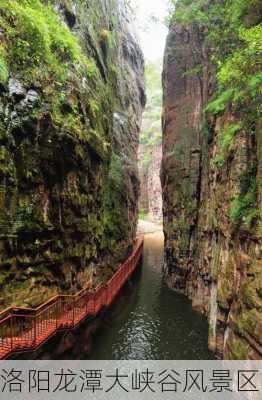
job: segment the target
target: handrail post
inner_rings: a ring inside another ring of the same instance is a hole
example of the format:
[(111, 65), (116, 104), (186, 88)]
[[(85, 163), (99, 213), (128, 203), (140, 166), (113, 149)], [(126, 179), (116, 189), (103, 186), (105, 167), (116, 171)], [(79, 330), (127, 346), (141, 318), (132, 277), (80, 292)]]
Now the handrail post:
[(75, 324), (75, 299), (73, 296), (73, 327)]
[(60, 297), (59, 297), (56, 302), (55, 309), (55, 321), (56, 331), (58, 328), (58, 319), (59, 307)]
[(13, 349), (13, 314), (11, 314), (10, 322), (10, 326), (11, 340), (11, 349)]
[(37, 316), (35, 314), (34, 317), (34, 343), (36, 346), (37, 340), (37, 322), (36, 324), (37, 320)]

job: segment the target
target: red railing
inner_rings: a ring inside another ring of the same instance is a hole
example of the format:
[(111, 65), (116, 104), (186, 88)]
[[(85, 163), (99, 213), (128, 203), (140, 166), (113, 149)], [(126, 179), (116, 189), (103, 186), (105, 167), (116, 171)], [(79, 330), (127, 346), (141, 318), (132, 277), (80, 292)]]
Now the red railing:
[(0, 313), (0, 359), (8, 358), (13, 353), (24, 351), (31, 351), (38, 348), (59, 330), (75, 328), (82, 320), (89, 316), (96, 316), (102, 308), (109, 308), (120, 290), (133, 273), (137, 266), (143, 250), (143, 239), (139, 238), (133, 252), (125, 262), (121, 266), (107, 283), (98, 287), (92, 291), (89, 289), (84, 289), (74, 295), (58, 295), (36, 308), (20, 308), (16, 307), (10, 308)]

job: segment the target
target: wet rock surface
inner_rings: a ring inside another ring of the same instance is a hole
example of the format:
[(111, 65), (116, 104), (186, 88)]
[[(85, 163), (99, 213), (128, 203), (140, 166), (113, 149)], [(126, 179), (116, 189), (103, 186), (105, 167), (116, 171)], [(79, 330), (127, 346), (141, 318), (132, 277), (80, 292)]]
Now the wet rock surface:
[[(242, 116), (228, 113), (208, 121), (203, 123), (204, 108), (214, 92), (214, 74), (208, 59), (208, 50), (205, 46), (205, 32), (196, 25), (186, 28), (174, 23), (170, 29), (166, 47), (163, 78), (164, 92), (162, 184), (163, 189), (165, 248), (165, 267), (168, 284), (174, 289), (187, 295), (192, 301), (193, 307), (209, 317), (209, 346), (220, 357), (236, 359), (261, 359), (262, 355), (261, 295), (262, 273), (261, 244), (261, 123), (257, 121), (256, 133), (253, 139), (245, 129), (238, 133), (229, 156), (223, 168), (215, 168), (214, 161), (223, 124), (227, 121), (235, 121)], [(244, 220), (236, 225), (230, 216), (232, 201), (240, 191), (242, 177), (253, 164), (257, 169), (255, 176), (258, 188), (257, 208), (258, 212), (256, 220), (250, 225)], [(202, 66), (201, 72), (193, 73), (198, 65)]]
[[(42, 54), (32, 36), (27, 37), (23, 22), (29, 14), (20, 6), (15, 9), (13, 19), (18, 21), (15, 28), (18, 36), (22, 30), (32, 54), (19, 54), (24, 63), (14, 62), (12, 55), (16, 44), (4, 29), (2, 34), (5, 45), (5, 55), (8, 60), (8, 74), (1, 83), (0, 98), (0, 279), (3, 305), (35, 305), (61, 290), (78, 290), (90, 281), (96, 283), (96, 268), (103, 274), (129, 252), (135, 235), (137, 217), (138, 177), (136, 158), (142, 110), (145, 102), (143, 76), (143, 57), (132, 30), (131, 19), (123, 1), (54, 1), (54, 9), (58, 14), (51, 13), (48, 21), (58, 21), (48, 33), (53, 40), (65, 40), (63, 53), (59, 53), (59, 46), (54, 48), (52, 54)], [(37, 21), (32, 21), (31, 27), (39, 41), (45, 35)], [(3, 19), (13, 28), (9, 15), (10, 9), (4, 8)], [(58, 29), (56, 38), (52, 37), (52, 29)], [(38, 6), (47, 7), (44, 1)], [(60, 28), (64, 34), (59, 38)]]

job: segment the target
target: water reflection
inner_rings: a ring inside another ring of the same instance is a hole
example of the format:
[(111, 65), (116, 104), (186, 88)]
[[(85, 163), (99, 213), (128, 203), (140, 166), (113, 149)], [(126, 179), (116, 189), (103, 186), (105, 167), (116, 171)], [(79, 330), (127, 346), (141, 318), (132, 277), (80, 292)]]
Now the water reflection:
[(163, 246), (163, 232), (157, 232), (146, 235), (142, 270), (135, 275), (130, 286), (125, 289), (110, 313), (108, 324), (95, 333), (91, 359), (212, 359), (213, 355), (207, 349), (207, 338), (208, 326), (204, 317), (192, 311), (190, 302), (183, 296), (177, 294), (168, 288), (162, 280)]

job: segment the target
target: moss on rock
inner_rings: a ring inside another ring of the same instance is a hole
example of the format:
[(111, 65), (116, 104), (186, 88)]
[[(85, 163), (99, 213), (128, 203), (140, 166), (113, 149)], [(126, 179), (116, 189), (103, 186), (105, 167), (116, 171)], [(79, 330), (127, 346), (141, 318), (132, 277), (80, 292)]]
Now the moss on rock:
[[(129, 135), (131, 157), (135, 157), (138, 129), (142, 106), (134, 92), (141, 93), (135, 79), (127, 92), (127, 80), (135, 67), (131, 62), (130, 48), (126, 47), (125, 69), (129, 72), (125, 76), (119, 65), (120, 52), (128, 34), (122, 20), (125, 16), (126, 9), (119, 10), (120, 4), (114, 0), (99, 1), (43, 0), (0, 0), (1, 45), (0, 50), (0, 245), (1, 271), (28, 270), (28, 275), (17, 273), (14, 280), (9, 282), (8, 274), (3, 273), (3, 278), (0, 282), (2, 290), (6, 287), (12, 294), (21, 292), (16, 301), (21, 305), (23, 294), (29, 297), (27, 302), (34, 303), (35, 294), (30, 297), (30, 288), (36, 286), (44, 299), (53, 291), (84, 286), (90, 263), (97, 263), (101, 254), (111, 250), (111, 243), (102, 246), (108, 221), (111, 217), (111, 229), (116, 231), (123, 222), (120, 213), (115, 216), (115, 207), (106, 207), (104, 186), (108, 176), (114, 137), (121, 143), (124, 137)], [(113, 114), (116, 108), (124, 107), (118, 85), (122, 85), (121, 92), (129, 104), (137, 103), (132, 110), (132, 115), (126, 114), (127, 124), (124, 131), (114, 130)], [(143, 60), (135, 41), (133, 49), (137, 48), (137, 72), (143, 77)], [(128, 234), (121, 232), (114, 240), (133, 240), (133, 226)], [(109, 32), (106, 46), (101, 41), (102, 31)], [(122, 194), (120, 189), (115, 196), (115, 204), (121, 204)], [(134, 221), (125, 217), (126, 231)], [(111, 198), (115, 185), (109, 188), (107, 198)], [(8, 305), (11, 301), (5, 290), (4, 301)], [(137, 130), (132, 138), (132, 128), (131, 119)], [(51, 284), (49, 274), (43, 273), (43, 268), (47, 269), (53, 278)]]

